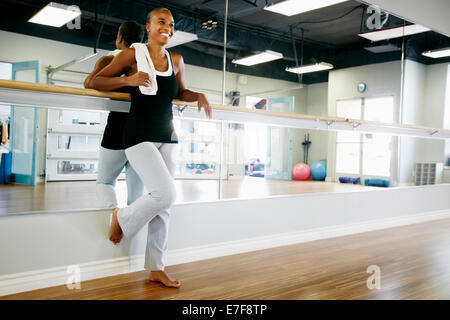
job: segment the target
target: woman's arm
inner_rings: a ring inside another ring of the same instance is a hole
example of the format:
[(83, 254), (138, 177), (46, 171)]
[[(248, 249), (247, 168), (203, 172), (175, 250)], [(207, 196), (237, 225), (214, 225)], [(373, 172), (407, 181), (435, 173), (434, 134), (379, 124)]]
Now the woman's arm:
[(113, 56), (103, 56), (97, 61), (93, 71), (88, 75), (84, 82), (84, 87), (87, 88), (92, 88), (90, 83), (95, 76), (105, 67), (113, 60)]
[(103, 91), (111, 91), (126, 86), (150, 86), (150, 81), (149, 74), (142, 72), (137, 72), (129, 76), (120, 76), (123, 74), (127, 74), (131, 68), (132, 64), (135, 62), (134, 53), (134, 49), (125, 49), (120, 53), (90, 81), (90, 86), (91, 88)]
[(172, 53), (172, 60), (175, 67), (176, 76), (178, 83), (178, 88), (179, 86), (177, 98), (184, 101), (189, 102), (198, 101), (198, 111), (200, 112), (203, 107), (206, 115), (210, 120), (212, 117), (212, 112), (211, 107), (205, 95), (201, 93), (194, 92), (187, 89), (186, 88), (184, 80), (184, 62), (182, 57), (180, 54)]

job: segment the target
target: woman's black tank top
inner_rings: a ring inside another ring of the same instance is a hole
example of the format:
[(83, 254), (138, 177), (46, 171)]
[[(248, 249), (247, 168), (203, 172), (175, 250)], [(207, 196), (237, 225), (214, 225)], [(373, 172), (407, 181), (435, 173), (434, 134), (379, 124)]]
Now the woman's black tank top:
[[(111, 111), (108, 116), (106, 125), (101, 143), (101, 146), (105, 148), (115, 150), (119, 150), (124, 149), (123, 138), (124, 131), (125, 125), (128, 119), (128, 112), (119, 112)], [(130, 93), (131, 87), (124, 87), (113, 91), (117, 92)]]
[(157, 73), (156, 77), (158, 88), (156, 95), (145, 95), (140, 92), (139, 87), (130, 87), (131, 103), (129, 114), (124, 129), (123, 140), (124, 148), (128, 148), (145, 141), (167, 143), (178, 143), (178, 139), (173, 126), (172, 100), (175, 98), (178, 92), (178, 84), (173, 67), (171, 56), (168, 53), (170, 66), (169, 67), (172, 71), (170, 75), (164, 76)]

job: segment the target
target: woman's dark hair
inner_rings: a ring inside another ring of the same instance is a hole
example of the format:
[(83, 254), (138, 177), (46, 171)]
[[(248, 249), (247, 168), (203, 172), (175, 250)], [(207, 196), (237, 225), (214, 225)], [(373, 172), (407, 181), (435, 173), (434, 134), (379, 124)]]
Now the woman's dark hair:
[(143, 28), (137, 22), (133, 21), (128, 21), (123, 23), (122, 23), (119, 28), (119, 32), (122, 36), (123, 41), (126, 47), (128, 47), (132, 44), (136, 42), (142, 42), (144, 34)]

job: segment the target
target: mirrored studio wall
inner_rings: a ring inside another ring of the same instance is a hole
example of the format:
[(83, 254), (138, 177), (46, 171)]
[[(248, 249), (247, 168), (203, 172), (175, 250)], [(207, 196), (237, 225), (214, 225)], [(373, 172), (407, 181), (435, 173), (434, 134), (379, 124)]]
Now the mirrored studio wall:
[[(351, 192), (383, 187), (397, 187), (450, 183), (449, 169), (445, 166), (445, 140), (408, 137), (346, 131), (332, 131), (292, 128), (280, 126), (269, 126), (262, 123), (234, 123), (185, 119), (176, 116), (174, 123), (179, 136), (179, 146), (176, 156), (175, 180), (178, 203), (240, 198), (261, 198), (278, 195), (290, 195), (323, 192)], [(46, 154), (45, 162), (46, 174), (44, 180), (33, 186), (17, 183), (0, 185), (2, 211), (9, 214), (45, 211), (60, 211), (99, 208), (95, 181), (98, 170), (98, 149), (101, 134), (91, 132), (82, 133), (83, 129), (92, 128), (106, 114), (95, 112), (86, 113), (64, 110), (48, 110), (50, 116), (54, 111), (60, 124), (71, 127), (71, 133), (56, 130), (47, 134), (47, 149), (53, 152)], [(33, 154), (32, 145), (15, 141), (11, 173), (32, 174), (33, 166), (24, 164), (39, 160)], [(127, 202), (127, 190), (124, 170), (115, 187), (120, 205), (125, 206)], [(355, 110), (357, 106), (354, 100), (342, 101), (343, 109)], [(11, 145), (10, 135), (1, 150), (7, 150)], [(1, 105), (2, 114), (6, 115), (11, 108)], [(3, 169), (9, 161), (3, 156)], [(77, 127), (79, 132), (73, 133)]]
[[(433, 185), (450, 182), (450, 142), (444, 140), (393, 135), (389, 134), (291, 128), (287, 126), (270, 126), (264, 123), (238, 123), (189, 119), (175, 114), (174, 123), (179, 139), (175, 177), (177, 203), (242, 198), (262, 198), (270, 196), (327, 192), (349, 192), (373, 189)], [(224, 91), (225, 104), (251, 110), (261, 110), (316, 116), (327, 116), (450, 129), (450, 60), (446, 58), (430, 58), (422, 53), (450, 46), (448, 37), (432, 31), (381, 41), (372, 41), (362, 38), (357, 34), (370, 32), (370, 28), (360, 22), (371, 18), (367, 5), (354, 10), (346, 19), (358, 21), (358, 26), (345, 41), (330, 36), (329, 43), (309, 24), (309, 32), (304, 24), (297, 24), (293, 29), (297, 59), (292, 50), (286, 59), (265, 64), (275, 64), (285, 73), (285, 68), (313, 64), (319, 60), (334, 65), (332, 70), (281, 77), (268, 67), (264, 77), (253, 69), (266, 70), (264, 64), (257, 66), (242, 66), (231, 61), (240, 57), (228, 57), (225, 85), (222, 89), (222, 72), (186, 63), (186, 81), (190, 89), (205, 93), (211, 103), (221, 104)], [(99, 208), (95, 181), (98, 171), (98, 150), (108, 114), (103, 112), (56, 109), (36, 109), (0, 104), (1, 154), (0, 215)], [(385, 12), (380, 12), (381, 29), (398, 27), (410, 23)], [(115, 187), (120, 206), (126, 205), (128, 195), (123, 171)], [(2, 79), (11, 79), (11, 63), (0, 63)], [(54, 84), (81, 87), (82, 81), (66, 81), (62, 75)], [(349, 11), (361, 4), (349, 1)]]

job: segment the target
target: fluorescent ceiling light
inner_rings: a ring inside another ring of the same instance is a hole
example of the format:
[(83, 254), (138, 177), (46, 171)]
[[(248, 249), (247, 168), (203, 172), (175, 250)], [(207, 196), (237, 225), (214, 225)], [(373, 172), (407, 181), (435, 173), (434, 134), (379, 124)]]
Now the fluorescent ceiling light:
[(242, 65), (249, 66), (258, 64), (283, 58), (283, 55), (280, 53), (268, 50), (264, 51), (264, 52), (250, 56), (244, 58), (238, 59), (234, 59), (232, 62), (236, 64), (240, 64)]
[(61, 27), (74, 19), (80, 15), (81, 15), (81, 11), (75, 6), (69, 6), (53, 2), (51, 2), (43, 8), (30, 19), (27, 21), (29, 22), (46, 25), (57, 27)]
[(414, 24), (405, 26), (382, 30), (378, 30), (370, 32), (364, 33), (359, 34), (359, 36), (363, 37), (372, 41), (377, 41), (395, 38), (401, 37), (424, 32), (431, 30), (427, 28), (416, 24)]
[(291, 16), (305, 12), (310, 11), (324, 7), (330, 6), (335, 4), (347, 1), (348, 0), (309, 0), (311, 1), (303, 0), (287, 0), (278, 3), (266, 6), (263, 8), (266, 10), (281, 14), (288, 16)]
[(320, 63), (309, 65), (298, 67), (286, 68), (286, 71), (299, 74), (321, 71), (331, 69), (335, 67), (331, 64), (323, 62), (320, 62)]
[(169, 39), (166, 47), (169, 48), (174, 47), (180, 45), (184, 43), (190, 42), (198, 40), (198, 36), (195, 34), (182, 31), (175, 31), (174, 35)]
[(439, 58), (446, 57), (450, 56), (450, 48), (443, 48), (445, 49), (440, 49), (423, 52), (422, 55), (432, 58)]

